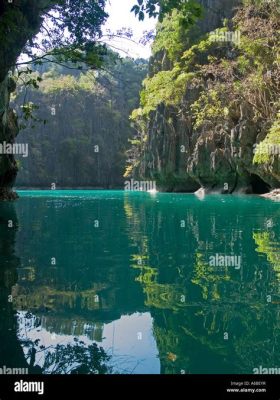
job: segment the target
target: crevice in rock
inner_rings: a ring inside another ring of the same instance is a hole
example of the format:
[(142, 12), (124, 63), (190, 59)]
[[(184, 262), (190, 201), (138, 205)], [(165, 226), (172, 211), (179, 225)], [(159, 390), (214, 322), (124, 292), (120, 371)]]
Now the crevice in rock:
[(251, 177), (252, 192), (255, 194), (264, 194), (270, 191), (270, 186), (265, 182), (257, 175), (252, 173), (250, 179)]

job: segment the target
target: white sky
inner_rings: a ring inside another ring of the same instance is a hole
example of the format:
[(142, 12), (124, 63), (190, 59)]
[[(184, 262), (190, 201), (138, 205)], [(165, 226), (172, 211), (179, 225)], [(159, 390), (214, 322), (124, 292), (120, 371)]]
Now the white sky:
[[(102, 338), (102, 342), (96, 342), (98, 345), (103, 347), (107, 354), (112, 357), (110, 365), (114, 366), (115, 372), (122, 373), (124, 368), (128, 372), (125, 373), (142, 374), (160, 374), (160, 363), (157, 345), (153, 332), (153, 320), (150, 313), (147, 312), (142, 314), (136, 313), (129, 315), (125, 315), (114, 321), (103, 325)], [(34, 315), (27, 320), (25, 311), (18, 311), (18, 322), (19, 324), (18, 337), (23, 340), (29, 340), (34, 341), (40, 338), (40, 344), (47, 348), (58, 345), (74, 345), (75, 330), (72, 335), (51, 332), (44, 327), (43, 320), (47, 321), (48, 317), (43, 318), (40, 326), (35, 325), (36, 316)], [(44, 352), (40, 352), (36, 354), (36, 365), (42, 366), (44, 362)], [(83, 341), (87, 346), (95, 342), (86, 335), (81, 335), (78, 339)], [(95, 327), (95, 322), (89, 320), (85, 325)], [(24, 351), (27, 356), (27, 349), (25, 346)], [(72, 327), (76, 321), (72, 319)], [(141, 341), (139, 338), (138, 333), (141, 333)]]
[[(119, 52), (121, 56), (129, 56), (133, 58), (149, 58), (151, 54), (151, 43), (144, 45), (139, 43), (139, 41), (143, 36), (144, 32), (152, 30), (156, 28), (157, 19), (146, 16), (144, 21), (139, 21), (135, 14), (130, 11), (133, 5), (137, 4), (137, 0), (107, 0), (106, 11), (109, 15), (106, 23), (103, 27), (104, 36), (108, 28), (113, 33), (114, 33), (123, 28), (132, 29), (133, 33), (133, 41), (126, 38), (102, 39), (104, 41), (109, 45), (111, 45), (112, 49)], [(29, 56), (23, 55), (18, 59), (22, 62), (30, 59)], [(37, 37), (39, 43), (43, 36), (40, 32)]]
[[(132, 13), (130, 11), (133, 5), (137, 4), (137, 0), (108, 0), (106, 10), (109, 15), (107, 22), (103, 30), (109, 29), (114, 32), (122, 28), (132, 28), (134, 35), (134, 41), (138, 42), (143, 35), (143, 31), (149, 31), (155, 28), (157, 20), (153, 18), (146, 17), (144, 21), (139, 21), (137, 17)], [(151, 43), (144, 46), (140, 44), (136, 44), (124, 38), (125, 39), (115, 39), (110, 43), (113, 45), (124, 50), (125, 52), (121, 52), (121, 55), (126, 56), (125, 51), (131, 57), (135, 58), (139, 57), (144, 58), (149, 58), (151, 54)]]

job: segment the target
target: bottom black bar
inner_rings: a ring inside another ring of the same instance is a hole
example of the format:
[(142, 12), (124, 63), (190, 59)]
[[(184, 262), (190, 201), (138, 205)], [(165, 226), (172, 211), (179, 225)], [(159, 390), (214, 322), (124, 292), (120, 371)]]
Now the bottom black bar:
[(125, 389), (129, 390), (130, 396), (142, 394), (147, 396), (151, 389), (161, 393), (161, 390), (169, 389), (176, 395), (183, 393), (185, 398), (212, 398), (216, 400), (233, 399), (259, 399), (280, 400), (280, 379), (279, 375), (163, 375), (112, 375), (108, 376), (88, 375), (55, 376), (45, 375), (30, 375), (26, 376), (20, 375), (0, 375), (0, 400), (7, 400), (24, 398), (29, 399), (56, 399), (60, 397), (75, 398), (82, 399), (87, 397), (91, 398), (97, 397), (99, 394), (113, 391), (117, 396), (118, 392), (123, 397), (128, 393)]

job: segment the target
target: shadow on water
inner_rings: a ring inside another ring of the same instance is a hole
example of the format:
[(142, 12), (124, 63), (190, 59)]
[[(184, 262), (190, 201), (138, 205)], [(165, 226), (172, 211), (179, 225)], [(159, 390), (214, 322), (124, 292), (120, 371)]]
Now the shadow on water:
[(18, 278), (17, 269), (20, 264), (20, 260), (15, 254), (15, 244), (18, 222), (15, 208), (13, 203), (5, 202), (1, 202), (0, 205), (0, 311), (0, 361), (0, 368), (27, 368), (27, 363), (17, 337), (17, 327), (16, 312), (13, 307), (12, 298), (12, 288), (16, 283)]

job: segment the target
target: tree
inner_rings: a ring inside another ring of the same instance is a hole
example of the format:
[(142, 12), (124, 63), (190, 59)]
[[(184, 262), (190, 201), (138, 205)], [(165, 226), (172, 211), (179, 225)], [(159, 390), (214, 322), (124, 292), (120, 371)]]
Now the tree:
[(132, 11), (138, 16), (139, 20), (144, 20), (146, 14), (150, 17), (158, 17), (161, 22), (164, 16), (169, 13), (176, 9), (182, 12), (184, 16), (184, 20), (182, 20), (182, 23), (186, 22), (188, 24), (192, 21), (195, 16), (200, 16), (201, 12), (201, 8), (199, 4), (194, 0), (137, 0), (137, 4), (133, 6)]
[[(100, 42), (101, 32), (101, 27), (107, 16), (105, 9), (106, 0), (14, 0), (10, 1), (0, 0), (0, 138), (12, 144), (19, 131), (15, 115), (9, 107), (10, 93), (16, 88), (8, 75), (10, 70), (16, 67), (18, 58), (22, 52), (31, 57), (30, 63), (41, 64), (45, 58), (51, 57), (52, 61), (62, 63), (68, 61), (75, 63), (84, 62), (96, 68), (100, 67), (107, 48)], [(201, 12), (196, 3), (192, 0), (186, 3), (182, 0), (137, 0), (138, 4), (131, 9), (143, 21), (145, 11), (150, 17), (159, 15), (160, 20), (164, 14), (177, 7), (183, 10), (184, 14), (183, 22), (189, 23), (194, 14)], [(0, 198), (10, 199), (15, 197), (10, 191), (17, 174), (17, 166), (13, 155), (0, 155)], [(40, 31), (41, 39), (35, 39)]]
[[(16, 116), (9, 106), (10, 94), (15, 88), (8, 72), (16, 66), (18, 58), (23, 51), (31, 58), (31, 62), (41, 63), (43, 58), (47, 55), (56, 56), (60, 62), (68, 60), (73, 62), (84, 61), (96, 67), (100, 66), (105, 49), (98, 41), (101, 34), (101, 25), (106, 19), (107, 15), (104, 10), (106, 0), (24, 0), (0, 0), (0, 136), (1, 140), (12, 144), (19, 131)], [(0, 155), (0, 199), (12, 199), (16, 197), (11, 190), (17, 174), (17, 166), (13, 155)], [(43, 39), (39, 42), (35, 40), (36, 36), (41, 31)]]
[[(22, 74), (19, 79), (17, 94), (13, 103), (17, 113), (20, 126), (25, 128), (21, 133), (21, 142), (29, 144), (30, 151), (27, 158), (18, 157), (19, 171), (16, 186), (33, 187), (49, 187), (51, 182), (56, 182), (58, 187), (72, 187), (123, 188), (123, 176), (126, 160), (125, 150), (128, 146), (128, 139), (135, 134), (135, 130), (131, 127), (129, 116), (132, 110), (139, 105), (139, 93), (142, 82), (147, 73), (147, 62), (141, 59), (134, 61), (127, 58), (111, 62), (107, 62), (97, 74), (90, 71), (85, 72), (80, 70), (64, 68), (58, 64), (45, 63), (41, 66), (36, 66), (36, 71), (26, 76)], [(21, 84), (21, 80), (36, 80), (36, 76), (40, 80), (38, 89), (24, 87), (25, 83)], [(32, 118), (26, 121), (26, 109), (22, 107), (23, 102), (33, 108), (35, 104), (38, 109), (33, 111)]]
[[(106, 12), (104, 11), (106, 0), (71, 0), (71, 2), (66, 0), (13, 0), (11, 4), (4, 0), (1, 1), (5, 3), (0, 10), (0, 54), (1, 58), (0, 65), (0, 80), (3, 80), (9, 69), (13, 68), (19, 55), (23, 52), (39, 63), (38, 50), (42, 57), (50, 53), (60, 57), (74, 62), (81, 58), (81, 51), (84, 55), (83, 58), (90, 63), (98, 62), (96, 55), (102, 46), (97, 42), (101, 35), (101, 26), (107, 18)], [(36, 42), (35, 37), (39, 31), (42, 35), (42, 40)], [(105, 52), (103, 47), (101, 53)]]
[[(74, 344), (58, 344), (47, 347), (41, 343), (40, 338), (34, 341), (27, 339), (21, 341), (21, 343), (25, 348), (29, 365), (36, 373), (40, 373), (56, 375), (69, 374), (108, 374), (112, 372), (112, 368), (108, 364), (111, 358), (111, 357), (107, 355), (104, 349), (95, 343), (93, 343), (88, 346), (82, 341), (77, 338), (74, 338)], [(36, 363), (36, 357), (40, 356), (44, 360), (40, 368)]]

